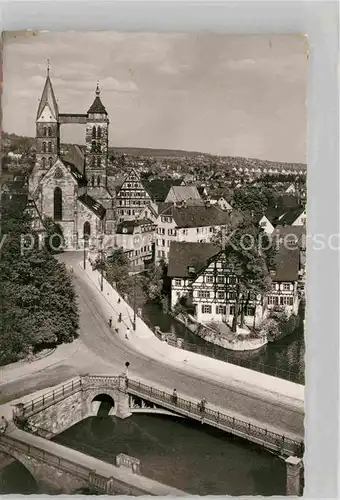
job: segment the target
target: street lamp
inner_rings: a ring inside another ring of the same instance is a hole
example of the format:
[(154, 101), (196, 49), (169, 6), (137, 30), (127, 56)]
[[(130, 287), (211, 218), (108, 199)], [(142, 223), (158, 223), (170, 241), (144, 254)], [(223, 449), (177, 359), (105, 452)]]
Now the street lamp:
[(86, 268), (86, 248), (87, 236), (84, 232), (84, 252), (83, 259), (84, 271)]
[(128, 371), (130, 364), (128, 361), (125, 363), (126, 371), (126, 378), (128, 378)]
[(101, 235), (99, 236), (100, 246), (100, 265), (101, 271), (100, 288), (101, 292), (103, 292), (103, 268), (104, 264), (103, 251), (103, 235)]
[(134, 291), (133, 308), (134, 315), (133, 318), (133, 331), (137, 330), (136, 329), (136, 274), (134, 274)]

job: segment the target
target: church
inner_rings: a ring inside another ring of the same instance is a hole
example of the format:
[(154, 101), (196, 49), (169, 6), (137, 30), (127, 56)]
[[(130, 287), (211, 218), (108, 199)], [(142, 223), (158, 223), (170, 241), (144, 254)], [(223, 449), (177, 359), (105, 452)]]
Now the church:
[[(29, 180), (29, 188), (30, 196), (42, 218), (50, 218), (60, 225), (68, 245), (75, 247), (80, 246), (86, 237), (97, 237), (104, 234), (113, 234), (115, 217), (114, 194), (109, 188), (110, 180), (108, 176), (108, 141), (109, 119), (108, 114), (101, 100), (98, 83), (93, 102), (86, 114), (60, 113), (50, 77), (50, 71), (48, 66), (46, 80), (38, 108), (36, 119), (36, 162)], [(60, 145), (60, 129), (63, 124), (83, 124), (85, 129), (85, 148), (73, 145), (65, 156), (61, 156)]]

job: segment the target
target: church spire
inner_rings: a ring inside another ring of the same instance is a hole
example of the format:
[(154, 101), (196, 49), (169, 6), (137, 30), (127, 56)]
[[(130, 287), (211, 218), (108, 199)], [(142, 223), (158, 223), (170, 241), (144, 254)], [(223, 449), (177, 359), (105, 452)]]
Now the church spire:
[(107, 115), (107, 111), (102, 103), (100, 98), (100, 94), (99, 81), (97, 81), (97, 83), (95, 93), (96, 96), (92, 104), (87, 113), (94, 114), (103, 114)]
[(97, 81), (96, 92), (95, 90), (96, 96), (98, 96), (99, 98), (100, 94), (99, 81)]
[(50, 61), (51, 60), (47, 59), (47, 74), (45, 84), (42, 95), (39, 105), (37, 115), (37, 120), (39, 119), (47, 104), (52, 114), (54, 119), (58, 119), (58, 107), (50, 77)]

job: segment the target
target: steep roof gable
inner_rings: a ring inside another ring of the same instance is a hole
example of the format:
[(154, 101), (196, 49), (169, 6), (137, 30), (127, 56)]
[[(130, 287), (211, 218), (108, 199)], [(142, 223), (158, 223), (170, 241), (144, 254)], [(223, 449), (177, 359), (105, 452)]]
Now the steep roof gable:
[(209, 259), (217, 255), (221, 252), (221, 248), (211, 243), (174, 242), (171, 242), (170, 246), (168, 270), (168, 277), (180, 277), (184, 278), (190, 276), (189, 267), (194, 267), (195, 270), (194, 277), (207, 266)]
[(58, 107), (53, 88), (50, 77), (48, 72), (43, 91), (38, 108), (37, 115), (37, 120), (39, 119), (45, 108), (47, 105), (51, 112), (54, 119), (57, 120), (59, 111), (58, 112)]

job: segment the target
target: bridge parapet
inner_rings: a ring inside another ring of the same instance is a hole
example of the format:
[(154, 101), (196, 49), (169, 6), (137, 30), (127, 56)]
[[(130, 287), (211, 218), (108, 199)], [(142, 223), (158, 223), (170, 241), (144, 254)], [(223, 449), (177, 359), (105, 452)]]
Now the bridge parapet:
[(128, 455), (122, 453), (116, 456), (116, 466), (119, 467), (123, 466), (128, 468), (131, 469), (133, 473), (140, 474), (140, 460), (136, 458), (128, 456)]

